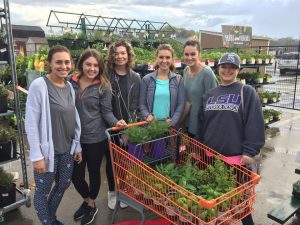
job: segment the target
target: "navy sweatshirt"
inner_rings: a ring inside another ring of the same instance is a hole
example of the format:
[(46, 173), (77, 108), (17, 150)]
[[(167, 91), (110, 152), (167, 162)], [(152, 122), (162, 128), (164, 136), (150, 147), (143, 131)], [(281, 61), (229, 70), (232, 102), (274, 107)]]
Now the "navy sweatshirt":
[(227, 86), (219, 86), (207, 92), (203, 97), (203, 105), (199, 111), (199, 120), (196, 138), (209, 147), (226, 156), (245, 155), (252, 157), (258, 154), (265, 142), (265, 128), (262, 111), (261, 104), (256, 92), (250, 85), (244, 85), (243, 90), (243, 105), (241, 99), (241, 89), (243, 84), (236, 82)]

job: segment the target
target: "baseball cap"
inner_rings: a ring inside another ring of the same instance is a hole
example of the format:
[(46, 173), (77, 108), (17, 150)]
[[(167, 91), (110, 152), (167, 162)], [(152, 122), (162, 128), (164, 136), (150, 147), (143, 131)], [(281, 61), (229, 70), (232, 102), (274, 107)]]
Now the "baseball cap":
[(226, 64), (226, 63), (235, 65), (236, 66), (239, 68), (240, 68), (241, 61), (239, 56), (237, 54), (233, 53), (227, 53), (223, 55), (220, 59), (218, 63), (218, 66), (222, 64)]

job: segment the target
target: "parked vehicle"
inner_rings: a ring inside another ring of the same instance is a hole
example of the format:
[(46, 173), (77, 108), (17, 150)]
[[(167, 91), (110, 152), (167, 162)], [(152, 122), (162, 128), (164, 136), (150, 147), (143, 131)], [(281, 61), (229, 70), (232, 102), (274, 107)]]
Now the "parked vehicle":
[(295, 72), (298, 70), (300, 70), (300, 66), (299, 53), (297, 52), (289, 52), (291, 53), (286, 53), (281, 55), (278, 59), (278, 69), (280, 70), (280, 74), (284, 74), (288, 72)]

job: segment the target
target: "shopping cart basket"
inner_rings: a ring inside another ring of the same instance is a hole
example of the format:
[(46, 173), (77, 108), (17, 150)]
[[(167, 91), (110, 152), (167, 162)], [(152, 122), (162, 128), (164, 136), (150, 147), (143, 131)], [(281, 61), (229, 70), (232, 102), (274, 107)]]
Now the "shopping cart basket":
[[(142, 217), (142, 225), (145, 221), (144, 212), (145, 208), (150, 210), (174, 224), (196, 224), (200, 225), (231, 224), (235, 224), (248, 215), (253, 211), (252, 207), (255, 201), (255, 185), (259, 182), (260, 177), (242, 166), (232, 164), (215, 151), (174, 129), (170, 129), (170, 133), (164, 138), (165, 142), (166, 154), (162, 157), (154, 159), (150, 149), (143, 152), (144, 157), (139, 159), (122, 148), (115, 143), (116, 137), (120, 137), (122, 133), (111, 133), (119, 128), (110, 128), (105, 131), (109, 138), (110, 150), (115, 180), (117, 196), (117, 202), (115, 210), (113, 214), (113, 222), (119, 208), (119, 202), (122, 201), (138, 211)], [(188, 158), (201, 170), (205, 170), (209, 165), (213, 165), (216, 156), (219, 156), (226, 166), (231, 168), (236, 177), (236, 188), (214, 199), (207, 200), (192, 193), (156, 171), (151, 166), (151, 164), (169, 159), (178, 164), (186, 162)], [(155, 140), (141, 144), (146, 149), (157, 140)], [(177, 201), (180, 198), (186, 202), (189, 207), (185, 207)], [(145, 125), (145, 122), (128, 125)]]

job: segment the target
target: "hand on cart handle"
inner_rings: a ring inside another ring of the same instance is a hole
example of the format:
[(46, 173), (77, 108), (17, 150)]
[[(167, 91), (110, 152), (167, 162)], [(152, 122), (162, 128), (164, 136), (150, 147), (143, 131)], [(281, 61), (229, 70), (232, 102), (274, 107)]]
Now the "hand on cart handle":
[(151, 122), (156, 118), (151, 114), (149, 114), (146, 119), (147, 122)]
[(118, 127), (122, 128), (127, 126), (127, 123), (122, 119), (118, 121), (115, 125), (117, 127)]
[(139, 126), (144, 125), (149, 123), (146, 121), (142, 121), (140, 122), (129, 124), (124, 125), (126, 126), (119, 127), (121, 126), (116, 126), (111, 128), (112, 131), (116, 131), (126, 129), (133, 126)]
[(253, 158), (249, 157), (251, 156), (242, 155), (242, 156), (240, 161), (241, 165), (246, 165), (244, 164), (248, 165), (246, 164), (252, 164), (254, 162)]
[(167, 118), (165, 121), (170, 124), (172, 123), (172, 119), (171, 118)]

